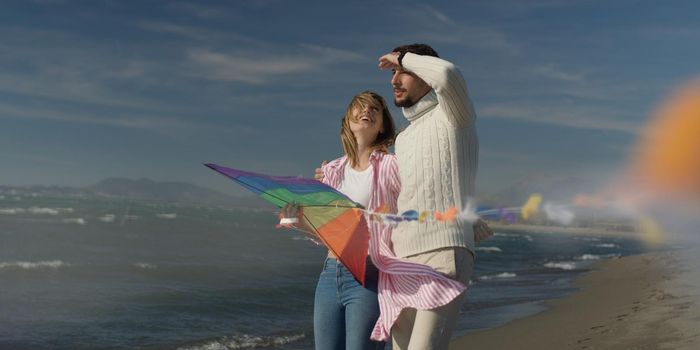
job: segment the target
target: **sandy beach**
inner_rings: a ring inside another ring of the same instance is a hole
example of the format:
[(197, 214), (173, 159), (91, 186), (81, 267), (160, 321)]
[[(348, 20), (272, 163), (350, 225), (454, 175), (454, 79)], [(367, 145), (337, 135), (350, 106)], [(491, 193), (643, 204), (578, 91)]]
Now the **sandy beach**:
[(679, 249), (608, 260), (598, 263), (592, 271), (577, 279), (575, 285), (579, 291), (565, 298), (548, 302), (550, 309), (534, 316), (514, 321), (494, 329), (473, 332), (454, 340), (450, 349), (616, 349), (700, 349), (700, 257), (700, 248), (684, 248)]

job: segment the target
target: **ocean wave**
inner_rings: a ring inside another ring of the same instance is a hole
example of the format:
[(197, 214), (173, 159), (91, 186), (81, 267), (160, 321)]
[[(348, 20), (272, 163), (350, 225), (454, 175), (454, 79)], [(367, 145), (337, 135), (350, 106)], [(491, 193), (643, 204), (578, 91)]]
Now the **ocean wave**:
[(4, 208), (0, 209), (0, 214), (10, 215), (14, 215), (27, 213), (37, 215), (58, 215), (62, 213), (73, 213), (75, 209), (71, 208), (58, 208), (38, 207), (34, 206), (29, 208)]
[(577, 268), (577, 266), (575, 262), (550, 262), (543, 265), (548, 268), (554, 268), (566, 270), (573, 270)]
[(594, 237), (575, 237), (575, 239), (580, 240), (592, 242), (597, 242), (601, 240), (600, 238)]
[(529, 235), (525, 234), (525, 235), (520, 234), (504, 233), (499, 233), (498, 232), (494, 233), (495, 238), (496, 237), (515, 238), (520, 239), (524, 239), (531, 242), (533, 241), (533, 238)]
[(280, 336), (257, 336), (247, 335), (227, 337), (221, 339), (209, 341), (201, 344), (183, 346), (176, 349), (178, 350), (222, 350), (245, 349), (251, 349), (271, 347), (275, 347), (291, 343), (302, 339), (306, 337), (305, 333), (296, 335)]
[(596, 244), (595, 247), (608, 248), (616, 248), (620, 247), (616, 244), (612, 243), (603, 243), (599, 244)]
[(140, 263), (135, 263), (134, 266), (144, 269), (157, 269), (158, 267), (158, 266), (153, 264), (142, 262), (138, 262)]
[(98, 219), (103, 222), (109, 223), (113, 222), (116, 218), (116, 215), (112, 214), (105, 214)]
[(478, 279), (485, 280), (495, 279), (512, 278), (517, 277), (517, 274), (515, 273), (508, 272), (504, 272), (494, 275), (482, 276)]
[(32, 214), (40, 214), (57, 215), (63, 213), (73, 213), (75, 209), (71, 208), (50, 208), (34, 207), (36, 206), (28, 208), (28, 212)]
[(502, 233), (497, 232), (493, 234), (495, 235), (493, 236), (500, 237), (519, 237), (521, 236), (516, 234)]
[(21, 214), (26, 212), (26, 209), (22, 208), (0, 208), (0, 214), (9, 215), (14, 215)]
[(73, 223), (81, 225), (85, 225), (86, 223), (86, 221), (82, 218), (70, 218), (66, 219), (63, 219), (62, 222), (67, 223)]
[(577, 260), (597, 260), (604, 259), (615, 258), (620, 256), (620, 254), (604, 254), (600, 255), (594, 254), (585, 254), (577, 258)]
[(495, 238), (496, 237), (515, 238), (522, 238), (522, 235), (518, 234), (508, 233), (501, 233), (498, 232), (494, 233)]
[(162, 219), (176, 219), (177, 215), (176, 213), (160, 213), (155, 215), (157, 216), (155, 217)]
[(60, 260), (52, 260), (50, 261), (44, 261), (32, 262), (24, 261), (4, 262), (0, 262), (0, 269), (10, 268), (33, 269), (38, 269), (49, 268), (56, 269), (70, 265)]
[(476, 251), (489, 252), (489, 253), (494, 252), (502, 252), (502, 249), (498, 247), (476, 247)]
[(309, 241), (317, 245), (323, 245), (320, 242), (310, 237), (306, 236), (301, 236), (295, 235), (297, 236), (292, 236), (292, 238), (290, 239), (297, 241)]

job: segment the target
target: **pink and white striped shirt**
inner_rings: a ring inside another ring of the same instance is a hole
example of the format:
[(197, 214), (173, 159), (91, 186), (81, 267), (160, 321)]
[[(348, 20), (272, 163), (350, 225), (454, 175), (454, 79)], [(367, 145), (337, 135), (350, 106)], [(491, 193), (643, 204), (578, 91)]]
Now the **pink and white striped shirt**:
[[(371, 335), (372, 340), (384, 341), (389, 338), (391, 329), (403, 308), (413, 308), (421, 310), (433, 309), (445, 305), (461, 294), (466, 288), (463, 284), (436, 272), (432, 267), (407, 261), (395, 256), (391, 247), (391, 226), (368, 218), (370, 236), (369, 253), (373, 262), (379, 271), (378, 296), (380, 311), (380, 316)], [(369, 205), (367, 209), (373, 211), (383, 206), (393, 213), (397, 212), (397, 200), (401, 186), (396, 159), (394, 155), (375, 150), (370, 157), (370, 163), (373, 169)], [(323, 166), (324, 183), (338, 189), (343, 180), (347, 157), (343, 156)], [(414, 208), (419, 211), (431, 208)]]

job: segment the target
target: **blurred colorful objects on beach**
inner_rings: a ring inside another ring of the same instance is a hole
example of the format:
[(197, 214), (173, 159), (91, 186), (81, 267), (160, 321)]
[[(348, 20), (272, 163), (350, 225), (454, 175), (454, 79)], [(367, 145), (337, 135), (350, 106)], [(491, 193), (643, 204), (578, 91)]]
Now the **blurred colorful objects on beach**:
[(526, 220), (539, 212), (539, 208), (542, 201), (542, 196), (539, 194), (532, 194), (525, 203), (522, 207), (521, 214), (522, 218)]
[(575, 217), (575, 214), (565, 205), (557, 205), (552, 202), (546, 201), (543, 206), (544, 212), (547, 218), (558, 223), (563, 225), (567, 225), (571, 224)]
[(629, 174), (638, 178), (639, 184), (656, 196), (664, 196), (668, 195), (700, 199), (700, 79), (697, 79), (678, 89), (665, 101), (657, 109), (652, 117), (651, 121), (644, 130), (636, 151)]
[(579, 194), (574, 197), (573, 204), (577, 206), (597, 208), (601, 208), (605, 206), (605, 201), (602, 196), (598, 195)]
[(653, 112), (648, 123), (643, 128), (629, 161), (616, 181), (596, 194), (580, 194), (575, 196), (572, 201), (575, 206), (607, 213), (621, 217), (634, 218), (642, 240), (653, 245), (663, 242), (671, 234), (676, 235), (684, 231), (686, 235), (695, 232), (694, 224), (700, 216), (700, 79), (695, 79), (674, 90)]

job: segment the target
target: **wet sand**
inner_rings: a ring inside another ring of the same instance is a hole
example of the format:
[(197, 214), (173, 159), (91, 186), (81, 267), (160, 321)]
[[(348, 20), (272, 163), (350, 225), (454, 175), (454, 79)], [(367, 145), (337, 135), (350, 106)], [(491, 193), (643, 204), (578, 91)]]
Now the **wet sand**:
[(548, 302), (550, 309), (534, 316), (514, 321), (494, 329), (473, 332), (454, 340), (450, 346), (451, 350), (466, 349), (525, 349), (625, 349), (700, 349), (700, 248), (685, 248), (678, 250), (659, 252), (602, 261), (596, 265), (592, 271), (577, 279), (573, 285), (581, 290), (565, 298)]

